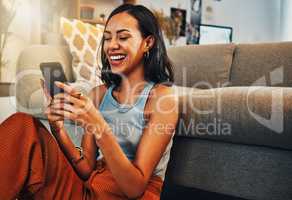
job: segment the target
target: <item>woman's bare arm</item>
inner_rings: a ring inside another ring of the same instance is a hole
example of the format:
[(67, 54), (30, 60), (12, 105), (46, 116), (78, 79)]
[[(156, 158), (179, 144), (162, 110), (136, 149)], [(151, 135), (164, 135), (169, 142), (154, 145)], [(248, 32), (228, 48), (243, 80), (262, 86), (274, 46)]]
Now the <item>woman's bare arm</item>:
[[(82, 137), (81, 145), (82, 151), (83, 149), (82, 155), (80, 155), (80, 150), (76, 148), (74, 144), (68, 134), (65, 128), (59, 129), (54, 128), (51, 124), (51, 129), (61, 149), (64, 153), (67, 158), (70, 162), (81, 179), (85, 180), (88, 179), (90, 175), (96, 166), (96, 160), (98, 149), (95, 142), (94, 135), (91, 133), (85, 131)], [(95, 105), (98, 106), (101, 99), (105, 90), (104, 86), (100, 86), (93, 89), (89, 95), (92, 100), (93, 100)], [(84, 156), (83, 157), (82, 160), (80, 156)]]
[[(132, 163), (126, 156), (112, 133), (102, 134), (104, 135), (100, 139), (96, 141), (101, 150), (108, 165), (117, 183), (124, 193), (130, 198), (136, 198), (143, 194), (155, 167), (161, 158), (163, 153), (171, 139), (178, 119), (178, 107), (176, 98), (173, 94), (172, 89), (164, 86), (153, 89), (156, 91), (147, 104), (148, 104), (152, 111), (149, 120), (148, 125), (145, 127), (137, 149), (135, 160)], [(163, 127), (160, 130), (159, 127)]]
[[(144, 131), (139, 143), (134, 162), (132, 162), (128, 159), (123, 151), (109, 125), (95, 106), (92, 101), (88, 101), (87, 97), (76, 98), (71, 96), (73, 94), (70, 88), (64, 84), (60, 83), (57, 85), (66, 91), (67, 94), (59, 94), (54, 97), (58, 99), (63, 99), (67, 102), (65, 106), (65, 113), (61, 108), (63, 107), (60, 103), (56, 105), (55, 113), (63, 116), (74, 121), (82, 120), (85, 122), (83, 127), (93, 126), (91, 130), (95, 137), (96, 144), (101, 150), (109, 168), (118, 185), (127, 197), (131, 199), (136, 198), (143, 194), (148, 183), (149, 178), (171, 139), (178, 118), (177, 105), (177, 101), (171, 88), (164, 86), (158, 86), (153, 89), (154, 93), (147, 104), (150, 104), (151, 112), (148, 124), (152, 125), (144, 127)], [(86, 108), (81, 111), (83, 112), (77, 112), (79, 108)], [(161, 126), (165, 128), (160, 129), (158, 128)]]
[[(83, 150), (82, 155), (80, 153), (80, 152), (75, 146), (68, 134), (65, 128), (63, 128), (58, 130), (54, 129), (51, 125), (51, 128), (52, 132), (56, 139), (62, 151), (75, 170), (79, 177), (84, 180), (88, 179), (90, 175), (95, 168), (97, 149), (94, 139), (93, 135), (89, 133), (85, 133), (82, 137), (81, 147)], [(81, 157), (82, 156), (83, 156), (82, 160)]]

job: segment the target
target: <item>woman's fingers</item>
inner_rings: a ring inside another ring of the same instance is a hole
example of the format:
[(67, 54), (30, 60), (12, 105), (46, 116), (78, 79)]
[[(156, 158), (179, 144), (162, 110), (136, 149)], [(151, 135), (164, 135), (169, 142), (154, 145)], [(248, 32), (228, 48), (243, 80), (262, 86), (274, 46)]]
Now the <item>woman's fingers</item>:
[[(92, 109), (93, 105), (88, 99), (79, 99), (64, 93), (60, 93), (54, 96), (54, 102), (58, 103), (59, 102), (65, 102), (65, 103), (73, 105), (75, 107), (84, 111), (88, 111), (88, 110)], [(85, 98), (87, 97), (82, 97)]]
[(81, 92), (80, 92), (76, 90), (72, 87), (68, 85), (58, 81), (56, 81), (55, 84), (57, 87), (62, 88), (65, 92), (74, 97), (80, 99), (81, 96), (82, 98), (82, 96)]
[(71, 104), (59, 102), (59, 103), (54, 102), (51, 106), (51, 108), (53, 111), (54, 113), (54, 110), (61, 110), (73, 113), (77, 116), (79, 116), (79, 118), (83, 118), (86, 114), (87, 116), (88, 110), (87, 111), (86, 107), (77, 107)]
[(58, 101), (65, 101), (72, 104), (76, 105), (81, 106), (82, 102), (81, 103), (80, 99), (74, 97), (65, 93), (58, 93), (60, 94), (56, 94), (54, 97), (54, 102), (55, 100)]
[(51, 109), (54, 110), (62, 110), (74, 113), (80, 112), (78, 110), (80, 109), (76, 108), (70, 104), (66, 103), (58, 102), (57, 103), (53, 101), (52, 106), (51, 104)]
[(55, 82), (56, 85), (60, 88), (64, 90), (64, 93), (59, 93), (54, 96), (53, 100), (51, 106), (50, 104), (51, 112), (55, 115), (61, 115), (63, 118), (71, 120), (76, 122), (82, 124), (82, 125), (90, 122), (90, 121), (94, 121), (92, 118), (94, 112), (93, 112), (95, 108), (94, 105), (90, 99), (86, 96), (80, 95), (81, 93), (75, 90), (70, 86), (60, 82)]
[(45, 115), (47, 116), (49, 121), (52, 122), (63, 121), (64, 119), (65, 118), (61, 115), (57, 115), (53, 113), (52, 113), (50, 108), (47, 108), (45, 111)]
[(91, 109), (91, 105), (89, 99), (80, 92), (76, 90), (72, 87), (63, 83), (56, 81), (55, 83), (58, 87), (63, 89), (66, 92), (57, 94), (54, 96), (54, 100), (67, 101), (68, 103), (80, 108), (81, 108), (84, 110)]
[(48, 120), (51, 122), (65, 121), (64, 120), (64, 118), (62, 116), (50, 114), (52, 115), (48, 116)]
[(74, 105), (72, 103), (62, 98), (55, 98), (52, 100), (52, 104), (50, 105), (57, 104), (67, 104)]
[(51, 113), (55, 115), (59, 115), (63, 117), (64, 118), (68, 119), (73, 120), (75, 121), (78, 117), (79, 116), (75, 113), (73, 113), (69, 111), (57, 109), (53, 109), (52, 108)]

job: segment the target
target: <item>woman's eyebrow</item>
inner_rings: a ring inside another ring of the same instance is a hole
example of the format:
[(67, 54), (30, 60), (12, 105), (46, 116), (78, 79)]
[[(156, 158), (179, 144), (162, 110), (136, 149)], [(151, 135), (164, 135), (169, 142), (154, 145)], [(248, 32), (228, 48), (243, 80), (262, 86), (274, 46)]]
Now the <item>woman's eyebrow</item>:
[[(115, 32), (118, 33), (116, 34), (123, 32), (131, 32), (127, 29), (121, 29)], [(111, 34), (111, 32), (107, 30), (105, 30), (104, 33)]]
[(127, 32), (131, 32), (127, 29), (120, 29), (122, 30), (118, 30), (117, 33), (120, 33), (126, 31)]

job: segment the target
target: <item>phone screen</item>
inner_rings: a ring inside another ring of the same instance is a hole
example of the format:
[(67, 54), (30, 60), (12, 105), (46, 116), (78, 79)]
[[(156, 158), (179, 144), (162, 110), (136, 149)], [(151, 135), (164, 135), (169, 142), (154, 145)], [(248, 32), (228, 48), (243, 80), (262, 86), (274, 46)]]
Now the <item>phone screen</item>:
[(59, 93), (63, 93), (64, 92), (63, 89), (60, 88), (55, 85), (54, 82), (57, 81), (61, 82), (66, 83), (67, 81), (63, 68), (61, 64), (57, 62), (50, 62), (48, 63), (42, 63), (40, 64), (40, 68), (42, 72), (43, 78), (44, 76), (46, 86), (48, 89), (50, 93), (51, 97)]

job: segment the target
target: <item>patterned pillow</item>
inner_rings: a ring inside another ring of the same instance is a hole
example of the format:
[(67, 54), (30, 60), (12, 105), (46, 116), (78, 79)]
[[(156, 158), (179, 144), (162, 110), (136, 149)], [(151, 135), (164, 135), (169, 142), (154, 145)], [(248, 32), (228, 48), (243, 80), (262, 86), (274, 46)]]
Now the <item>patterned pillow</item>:
[(80, 90), (87, 92), (92, 88), (98, 85), (102, 84), (100, 77), (101, 68), (100, 49), (100, 44), (102, 37), (104, 26), (100, 25), (94, 26), (75, 19), (73, 20), (69, 20), (65, 18), (61, 18), (61, 30), (65, 40), (69, 47), (71, 53), (73, 57), (72, 66), (74, 77), (77, 81), (73, 84)]

